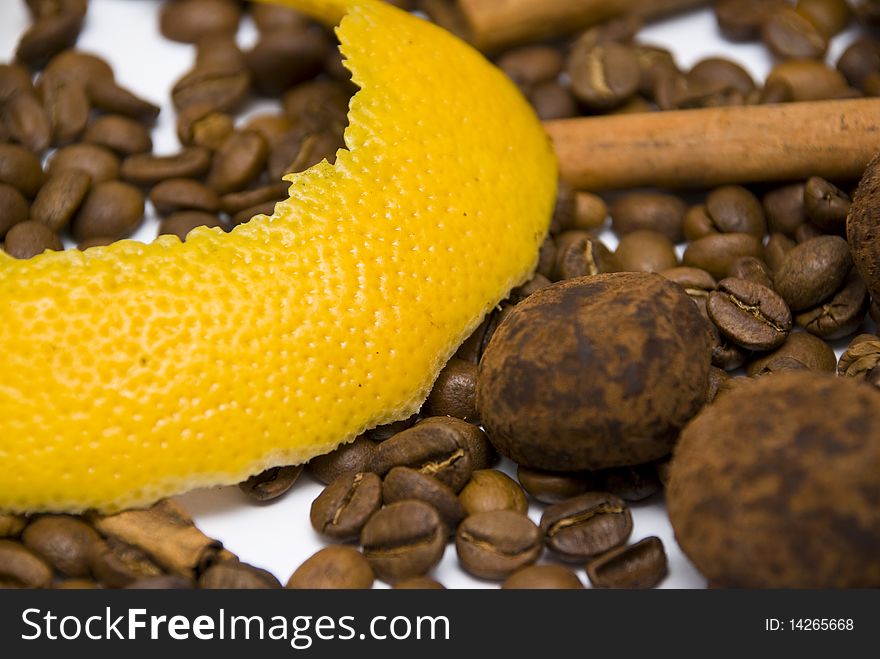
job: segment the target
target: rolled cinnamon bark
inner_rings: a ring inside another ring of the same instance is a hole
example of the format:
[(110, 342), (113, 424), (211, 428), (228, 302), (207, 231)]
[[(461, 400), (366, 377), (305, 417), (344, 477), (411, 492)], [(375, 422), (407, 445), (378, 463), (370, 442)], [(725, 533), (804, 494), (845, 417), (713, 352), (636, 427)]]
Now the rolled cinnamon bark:
[(580, 118), (544, 122), (559, 159), (561, 177), (578, 189), (595, 190), (649, 186), (702, 188), (728, 183), (805, 179), (813, 175), (835, 180), (858, 179), (874, 154), (880, 151), (880, 99), (870, 98), (755, 106), (731, 107)]
[(423, 0), (422, 6), (432, 19), (467, 40), (485, 52), (495, 52), (517, 44), (565, 35), (627, 13), (634, 13), (648, 20), (695, 7), (710, 4), (712, 0)]

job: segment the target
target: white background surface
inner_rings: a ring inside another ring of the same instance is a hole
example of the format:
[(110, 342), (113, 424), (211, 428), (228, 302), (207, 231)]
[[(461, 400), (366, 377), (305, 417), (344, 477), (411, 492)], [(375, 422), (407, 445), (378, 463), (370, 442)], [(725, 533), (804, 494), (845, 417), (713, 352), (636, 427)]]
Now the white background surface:
[[(77, 48), (101, 55), (112, 63), (119, 83), (163, 108), (153, 134), (155, 153), (172, 153), (179, 148), (174, 127), (175, 115), (168, 94), (174, 82), (191, 67), (195, 48), (163, 39), (158, 30), (158, 0), (91, 0), (86, 24)], [(248, 500), (236, 486), (191, 492), (179, 498), (205, 533), (220, 540), (245, 561), (272, 571), (283, 583), (301, 562), (325, 544), (309, 525), (308, 513), (311, 502), (322, 487), (304, 473), (291, 491), (281, 499), (262, 506)], [(664, 46), (674, 52), (681, 67), (686, 68), (705, 56), (722, 55), (740, 62), (760, 81), (773, 65), (762, 44), (732, 44), (720, 39), (711, 11), (704, 10), (645, 28), (638, 40)], [(651, 535), (660, 536), (669, 556), (669, 574), (662, 588), (702, 588), (706, 584), (676, 546), (662, 502), (656, 499), (632, 506), (635, 523), (632, 541)], [(29, 22), (23, 0), (0, 0), (0, 61), (11, 61), (18, 38)], [(452, 544), (432, 575), (448, 587), (492, 587), (496, 584), (473, 579), (459, 569)], [(148, 242), (155, 236), (158, 222), (150, 210), (147, 220), (134, 237)], [(835, 38), (828, 59), (834, 63), (855, 30)], [(238, 38), (244, 47), (254, 42), (256, 34), (251, 22), (244, 21)], [(248, 112), (265, 111), (273, 103), (264, 100), (251, 106)], [(535, 521), (539, 520), (543, 506), (533, 505), (529, 513)], [(512, 464), (504, 462), (501, 468), (510, 473)], [(614, 237), (603, 236), (611, 246)], [(577, 573), (587, 582), (582, 568)], [(541, 561), (553, 560), (546, 553)]]

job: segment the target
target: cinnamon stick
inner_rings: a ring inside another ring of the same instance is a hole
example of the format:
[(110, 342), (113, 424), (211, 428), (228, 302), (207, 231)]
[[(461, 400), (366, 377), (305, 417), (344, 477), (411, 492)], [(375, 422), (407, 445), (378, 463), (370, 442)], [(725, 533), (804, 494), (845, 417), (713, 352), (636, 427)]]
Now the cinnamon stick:
[(874, 154), (880, 151), (880, 99), (870, 98), (633, 114), (551, 121), (544, 124), (553, 142), (560, 164), (560, 176), (578, 189), (595, 190), (651, 186), (703, 188), (720, 184), (803, 179), (816, 175), (833, 180), (858, 179)]
[(710, 4), (712, 0), (423, 0), (422, 6), (432, 19), (470, 42), (484, 52), (496, 52), (513, 45), (566, 35), (628, 13), (636, 14), (648, 21), (683, 10)]

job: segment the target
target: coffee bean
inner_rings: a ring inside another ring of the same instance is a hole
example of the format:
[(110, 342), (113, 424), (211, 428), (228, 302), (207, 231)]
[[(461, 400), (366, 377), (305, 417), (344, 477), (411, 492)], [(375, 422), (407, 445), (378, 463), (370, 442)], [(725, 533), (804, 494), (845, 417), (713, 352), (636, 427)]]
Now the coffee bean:
[(262, 135), (268, 144), (272, 144), (281, 139), (282, 136), (293, 128), (293, 123), (286, 117), (280, 114), (270, 113), (265, 113), (250, 116), (241, 128), (246, 131), (254, 131)]
[(220, 200), (220, 208), (223, 212), (233, 215), (244, 210), (270, 202), (276, 203), (286, 198), (288, 193), (289, 183), (281, 182), (247, 190), (225, 194)]
[(794, 93), (788, 82), (782, 79), (778, 79), (769, 80), (761, 90), (757, 100), (758, 104), (774, 104), (787, 103), (794, 100)]
[(201, 574), (198, 580), (198, 587), (202, 589), (273, 589), (282, 587), (280, 583), (269, 571), (235, 560), (225, 560), (211, 566)]
[(20, 222), (27, 220), (29, 212), (27, 201), (25, 199), (17, 189), (5, 183), (0, 183), (0, 238), (2, 238), (11, 227)]
[(684, 202), (672, 195), (657, 193), (632, 193), (620, 198), (612, 204), (610, 211), (613, 230), (621, 237), (638, 230), (652, 230), (663, 234), (674, 243), (681, 242), (684, 238), (682, 225), (686, 209)]
[(14, 57), (34, 69), (41, 68), (57, 53), (74, 46), (81, 30), (86, 11), (86, 0), (58, 0), (57, 2), (47, 3), (46, 11), (37, 13), (35, 22), (25, 31), (18, 43)]
[(161, 220), (158, 230), (158, 235), (176, 235), (181, 241), (185, 241), (189, 233), (198, 227), (221, 228), (225, 228), (223, 223), (217, 215), (202, 211), (192, 210), (185, 210), (172, 213)]
[(449, 417), (434, 417), (429, 418), (383, 442), (376, 447), (368, 464), (368, 470), (383, 476), (396, 466), (407, 466), (434, 477), (451, 487), (456, 492), (460, 491), (471, 477), (473, 466), (470, 448), (467, 437), (480, 429), (472, 430), (473, 426), (463, 421)]
[(79, 170), (89, 174), (93, 186), (119, 178), (120, 166), (119, 159), (110, 151), (98, 145), (81, 143), (68, 145), (56, 151), (48, 163), (47, 172), (51, 178), (63, 172), (73, 170)]
[(263, 34), (253, 47), (244, 56), (251, 73), (254, 86), (259, 93), (268, 96), (277, 96), (293, 86), (313, 78), (321, 72), (329, 49), (328, 39), (320, 32), (302, 28), (294, 30), (276, 29)]
[(880, 12), (874, 2), (854, 2), (849, 4), (849, 7), (855, 15), (859, 22), (869, 27), (876, 28), (880, 23)]
[(613, 468), (597, 472), (593, 475), (601, 485), (601, 490), (609, 492), (628, 502), (636, 502), (645, 500), (660, 491), (661, 487), (653, 462), (648, 464)]
[(768, 227), (770, 232), (778, 232), (792, 237), (795, 230), (806, 221), (806, 213), (804, 205), (804, 183), (794, 183), (777, 188), (765, 194), (763, 198), (763, 207), (766, 214)]
[(555, 589), (583, 589), (583, 585), (575, 573), (568, 568), (560, 565), (550, 564), (546, 565), (532, 565), (519, 569), (508, 577), (501, 585), (501, 589), (539, 589), (544, 590)]
[(111, 538), (92, 553), (91, 570), (94, 577), (103, 586), (109, 588), (123, 588), (140, 579), (161, 576), (163, 571), (145, 552), (138, 548), (115, 539)]
[(30, 211), (31, 217), (34, 221), (44, 224), (56, 233), (65, 229), (85, 199), (91, 186), (91, 176), (82, 170), (70, 169), (51, 176), (37, 194)]
[(437, 511), (431, 506), (421, 501), (410, 500), (393, 503), (375, 513), (363, 528), (361, 539), (364, 554), (378, 577), (390, 583), (425, 574), (439, 562), (444, 552), (448, 533)]
[(570, 279), (617, 270), (616, 260), (608, 248), (598, 239), (583, 231), (565, 231), (556, 238), (557, 253), (555, 265), (550, 278), (556, 281)]
[(21, 544), (15, 541), (0, 538), (0, 588), (46, 588), (50, 586), (52, 579), (52, 570), (45, 562)]
[(40, 254), (47, 250), (59, 251), (63, 249), (62, 241), (51, 229), (40, 223), (32, 221), (26, 221), (15, 224), (6, 234), (4, 248), (7, 254), (17, 259), (27, 259)]
[(28, 523), (28, 519), (23, 515), (4, 513), (0, 513), (0, 538), (17, 538)]
[(194, 179), (176, 178), (163, 180), (151, 189), (148, 197), (158, 213), (163, 215), (173, 213), (180, 210), (195, 210), (210, 213), (216, 213), (220, 208), (220, 197), (210, 188)]
[(690, 84), (699, 84), (714, 87), (720, 90), (734, 90), (746, 96), (755, 90), (755, 84), (750, 74), (740, 65), (730, 60), (718, 57), (710, 57), (698, 61), (688, 72), (687, 77)]
[(705, 205), (700, 204), (689, 208), (686, 212), (683, 221), (682, 226), (684, 237), (689, 241), (695, 241), (703, 237), (710, 235), (716, 235), (719, 233), (707, 211)]
[(291, 465), (271, 468), (250, 477), (239, 485), (241, 491), (254, 500), (263, 502), (277, 499), (288, 491), (298, 479), (303, 469), (303, 465)]
[(45, 110), (44, 113), (51, 127), (53, 145), (62, 145), (70, 143), (78, 139), (85, 129), (90, 116), (91, 106), (85, 83), (76, 77), (65, 73), (44, 73), (39, 82), (39, 87)]
[(869, 75), (880, 72), (880, 40), (865, 38), (860, 38), (851, 43), (838, 59), (837, 68), (851, 85), (863, 90), (865, 81)]
[(748, 375), (756, 375), (773, 362), (777, 362), (784, 358), (795, 360), (810, 370), (834, 372), (838, 363), (834, 352), (826, 342), (806, 332), (793, 332), (781, 346), (772, 352), (755, 358), (746, 365), (746, 371)]
[(308, 472), (322, 483), (329, 484), (341, 475), (348, 472), (359, 472), (366, 471), (376, 446), (374, 442), (361, 435), (350, 443), (344, 444), (329, 453), (312, 458), (306, 465)]
[(761, 259), (763, 255), (763, 246), (761, 241), (756, 235), (740, 233), (726, 233), (705, 236), (696, 240), (689, 244), (685, 251), (682, 259), (683, 265), (700, 268), (707, 271), (713, 276), (719, 279), (724, 277), (732, 264), (737, 259), (744, 256), (753, 256)]
[(251, 83), (250, 73), (244, 68), (222, 64), (201, 64), (187, 73), (174, 84), (171, 94), (174, 106), (180, 112), (191, 106), (200, 105), (209, 107), (215, 111), (231, 111), (240, 105), (248, 95)]
[(196, 43), (196, 49), (195, 68), (206, 67), (233, 70), (246, 70), (246, 65), (244, 53), (239, 46), (234, 35), (219, 32), (206, 34), (200, 37)]
[(620, 239), (617, 249), (614, 255), (617, 267), (623, 272), (657, 272), (676, 267), (678, 263), (673, 244), (668, 237), (655, 231), (645, 230), (638, 230), (627, 234)]
[(805, 17), (828, 39), (843, 31), (847, 26), (851, 18), (851, 15), (845, 0), (798, 0), (796, 4), (796, 12)]
[(656, 587), (665, 577), (668, 571), (667, 559), (661, 539), (651, 536), (631, 545), (614, 549), (587, 563), (587, 574), (594, 588), (613, 588), (644, 589)]
[(339, 476), (323, 490), (311, 505), (310, 518), (312, 526), (317, 532), (337, 541), (348, 541), (358, 539), (364, 526), (373, 514), (381, 508), (383, 497), (383, 485), (381, 480), (376, 474), (361, 472), (346, 472)]
[(266, 163), (268, 155), (268, 147), (264, 139), (259, 133), (247, 131), (237, 131), (230, 135), (217, 152), (207, 178), (207, 185), (219, 193), (223, 194), (244, 189), (248, 183), (259, 175)]
[(599, 228), (603, 226), (609, 214), (609, 210), (603, 199), (597, 195), (587, 192), (577, 191), (574, 193), (575, 203), (575, 210), (572, 223), (570, 229), (587, 231)]
[(211, 164), (211, 152), (201, 147), (188, 147), (173, 155), (159, 156), (148, 154), (136, 154), (129, 156), (123, 161), (121, 171), (123, 178), (138, 185), (153, 185), (167, 179), (176, 178), (197, 178), (207, 172)]
[(465, 420), (472, 421), (476, 419), (475, 396), (477, 373), (476, 365), (453, 357), (440, 372), (426, 401), (427, 411), (431, 416), (450, 416)]
[(853, 271), (849, 276), (847, 283), (830, 298), (818, 306), (798, 314), (796, 319), (799, 325), (803, 326), (807, 331), (826, 340), (834, 340), (842, 338), (851, 334), (858, 330), (865, 318), (868, 308), (869, 300), (865, 284), (857, 272)]
[(765, 262), (755, 257), (745, 256), (747, 257), (741, 257), (732, 263), (730, 268), (727, 273), (728, 277), (738, 278), (750, 281), (770, 289), (773, 288), (772, 272)]
[(235, 226), (246, 223), (255, 217), (260, 215), (273, 216), (277, 202), (271, 201), (237, 212), (232, 218), (232, 224)]
[(660, 273), (663, 277), (677, 284), (704, 310), (709, 293), (716, 288), (717, 282), (709, 273), (702, 269), (685, 266), (681, 266), (665, 270)]
[(385, 477), (381, 484), (382, 500), (386, 504), (407, 500), (418, 500), (429, 504), (438, 512), (443, 523), (450, 532), (454, 532), (460, 522), (467, 514), (464, 507), (454, 492), (447, 485), (432, 477), (407, 467), (394, 467)]
[(772, 233), (769, 238), (765, 248), (765, 261), (774, 275), (781, 265), (787, 252), (795, 247), (796, 243), (791, 239), (780, 233)]
[(367, 559), (358, 551), (350, 547), (335, 545), (321, 549), (305, 561), (294, 571), (285, 587), (289, 589), (370, 589), (374, 581), (373, 569)]
[(836, 186), (828, 181), (819, 177), (811, 177), (806, 183), (804, 190), (804, 208), (806, 215), (812, 223), (825, 233), (833, 233), (845, 236), (847, 216), (851, 205), (851, 198)]
[(75, 517), (60, 515), (47, 515), (36, 519), (29, 524), (22, 535), (22, 541), (27, 547), (59, 572), (67, 576), (84, 578), (90, 576), (92, 555), (101, 544), (101, 538), (92, 526)]
[(71, 233), (77, 241), (92, 237), (111, 236), (120, 239), (128, 236), (139, 226), (143, 219), (144, 209), (144, 195), (132, 185), (119, 181), (107, 181), (93, 186), (71, 224)]
[(583, 560), (603, 553), (624, 543), (632, 531), (632, 519), (630, 511), (622, 499), (609, 493), (591, 492), (547, 507), (542, 517), (540, 527), (548, 547), (566, 560)]
[(297, 125), (303, 126), (309, 132), (316, 132), (329, 129), (333, 132), (338, 132), (348, 124), (347, 115), (351, 93), (347, 88), (338, 82), (327, 80), (315, 80), (298, 85), (284, 94), (282, 103), (286, 116)]
[(149, 131), (142, 123), (121, 115), (105, 115), (98, 118), (89, 125), (82, 139), (86, 142), (103, 146), (114, 151), (122, 156), (151, 151), (153, 146)]
[(591, 489), (593, 484), (587, 472), (557, 472), (535, 469), (518, 465), (517, 470), (517, 479), (528, 494), (540, 502), (552, 504), (572, 498)]
[(181, 577), (177, 575), (161, 575), (163, 576), (151, 577), (137, 580), (126, 586), (125, 589), (132, 590), (187, 590), (196, 588), (196, 584), (193, 580)]
[(215, 33), (234, 35), (238, 28), (241, 9), (239, 4), (230, 0), (178, 0), (163, 4), (160, 14), (160, 30), (163, 36), (170, 40), (187, 43), (196, 43), (203, 35)]
[(415, 577), (394, 583), (393, 587), (395, 589), (435, 590), (441, 590), (446, 588), (444, 586), (435, 580), (428, 577)]
[(611, 42), (600, 45), (595, 45), (581, 41), (574, 46), (567, 63), (567, 69), (571, 82), (571, 88), (576, 98), (585, 106), (593, 110), (608, 110), (621, 104), (635, 93), (639, 86), (641, 73), (636, 52), (630, 47), (619, 43)]
[(26, 198), (32, 198), (43, 184), (45, 177), (39, 159), (32, 153), (23, 147), (14, 144), (0, 143), (0, 183), (4, 183), (15, 188)]
[(78, 242), (77, 247), (81, 252), (92, 247), (107, 246), (116, 242), (114, 238), (105, 236), (98, 236), (100, 237), (89, 238)]
[(710, 294), (707, 304), (707, 310), (711, 319), (716, 325), (724, 336), (738, 345), (751, 350), (770, 350), (782, 344), (790, 331), (792, 324), (791, 312), (783, 299), (771, 289), (748, 280), (733, 278), (727, 278), (719, 282), (718, 289)]
[[(543, 275), (537, 273), (524, 284), (511, 290), (509, 297), (510, 302), (515, 304), (523, 300), (535, 292), (551, 285), (552, 283), (548, 278)], [(465, 362), (470, 364), (472, 362)]]
[(822, 61), (813, 59), (797, 59), (780, 62), (768, 73), (767, 85), (782, 81), (787, 84), (791, 94), (791, 101), (824, 100), (845, 97), (850, 94), (850, 89), (844, 76), (839, 72)]
[(800, 311), (816, 305), (838, 290), (851, 269), (853, 263), (847, 242), (838, 236), (819, 236), (802, 243), (787, 252), (774, 277), (776, 290), (789, 305), (793, 311)]
[(539, 83), (555, 80), (562, 71), (564, 62), (561, 52), (556, 48), (549, 46), (533, 45), (535, 46), (526, 46), (510, 50), (498, 58), (497, 65), (514, 83), (523, 88), (530, 88)]
[(88, 80), (86, 84), (87, 95), (93, 106), (108, 113), (120, 114), (145, 122), (151, 122), (157, 117), (160, 111), (159, 106), (141, 98), (115, 83), (112, 78), (95, 77)]
[(13, 63), (0, 63), (0, 102), (4, 101), (18, 93), (33, 93), (33, 89), (31, 73), (21, 64)]
[(17, 141), (34, 153), (41, 154), (48, 148), (51, 140), (51, 128), (47, 114), (32, 87), (13, 92), (4, 99), (0, 91), (0, 118), (13, 141)]
[[(713, 402), (726, 383), (731, 377), (728, 373), (721, 369), (713, 366), (710, 370), (709, 380), (707, 389), (706, 404)], [(665, 487), (666, 481), (664, 472), (669, 463), (667, 458), (657, 462), (657, 472), (661, 482)]]
[(498, 510), (470, 515), (460, 524), (456, 534), (455, 543), (460, 563), (466, 571), (479, 578), (500, 580), (504, 579), (519, 569), (536, 561), (542, 552), (542, 542), (541, 531), (525, 514), (509, 510)]
[(880, 338), (872, 334), (862, 334), (854, 338), (841, 356), (837, 366), (837, 373), (842, 376), (865, 380), (880, 366)]
[(545, 121), (573, 117), (578, 115), (577, 103), (568, 88), (553, 79), (535, 85), (528, 94), (528, 98), (540, 120)]
[[(721, 334), (713, 322), (710, 326), (713, 337), (713, 342), (710, 350), (712, 366), (722, 369), (726, 371), (731, 371), (742, 367), (746, 360), (745, 350), (741, 348), (721, 335)], [(708, 311), (704, 312), (708, 315)]]
[(317, 164), (323, 160), (327, 160), (330, 164), (334, 164), (337, 151), (345, 146), (340, 132), (323, 129), (315, 131), (299, 125), (289, 132), (278, 142), (272, 146), (268, 162), (268, 169), (271, 179), (279, 179), (287, 174), (303, 171)]
[(459, 494), (459, 499), (467, 514), (472, 515), (483, 512), (489, 512), (497, 510), (511, 510), (517, 512), (524, 513), (528, 512), (528, 504), (522, 488), (512, 479), (501, 471), (487, 469), (474, 471), (472, 478)]
[(740, 186), (725, 186), (715, 189), (707, 196), (705, 205), (707, 214), (710, 218), (715, 228), (722, 233), (735, 233), (750, 234), (761, 240), (767, 232), (767, 226), (763, 209), (758, 199), (746, 189)]
[(663, 48), (646, 44), (637, 43), (633, 44), (638, 60), (640, 72), (640, 78), (638, 90), (641, 94), (647, 97), (652, 97), (659, 81), (680, 75), (680, 71), (671, 52)]
[(309, 19), (303, 14), (293, 9), (281, 5), (252, 3), (249, 8), (251, 17), (260, 32), (267, 32), (279, 29), (299, 29), (309, 25)]
[(750, 41), (759, 38), (762, 26), (771, 12), (778, 7), (785, 7), (788, 3), (784, 0), (719, 0), (715, 5), (715, 13), (719, 28), (726, 38), (735, 41)]
[(810, 20), (798, 13), (793, 8), (781, 7), (771, 11), (762, 25), (762, 38), (764, 42), (773, 53), (782, 59), (803, 58), (820, 58), (824, 55), (828, 45), (827, 40)]
[(114, 74), (110, 65), (102, 58), (94, 54), (76, 50), (66, 50), (57, 54), (50, 60), (45, 69), (44, 74), (77, 80), (84, 84), (91, 80), (104, 79), (113, 80)]
[(178, 113), (177, 124), (177, 135), (182, 145), (189, 146), (197, 146), (204, 147), (213, 151), (219, 148), (234, 131), (234, 123), (230, 115), (215, 110), (210, 104), (198, 103), (185, 108)]

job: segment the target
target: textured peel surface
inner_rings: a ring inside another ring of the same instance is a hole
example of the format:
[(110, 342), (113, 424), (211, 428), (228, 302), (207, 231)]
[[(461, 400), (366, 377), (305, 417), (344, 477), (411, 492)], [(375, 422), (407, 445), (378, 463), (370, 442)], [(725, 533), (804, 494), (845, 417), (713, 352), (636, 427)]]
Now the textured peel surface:
[(85, 251), (48, 252), (25, 262), (0, 255), (0, 507), (12, 511), (115, 509), (140, 505), (199, 486), (234, 483), (270, 466), (299, 463), (348, 441), (369, 427), (410, 415), (419, 408), (442, 365), (493, 306), (532, 272), (549, 220), (556, 187), (556, 163), (538, 120), (514, 87), (475, 51), (433, 25), (373, 0), (286, 0), (287, 4), (341, 24), (338, 33), (358, 90), (351, 104), (345, 143), (334, 167), (325, 162), (290, 178), (290, 199), (279, 204), (271, 217), (260, 216), (226, 234), (217, 229), (197, 228), (185, 243), (166, 235), (147, 245), (126, 241)]

